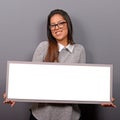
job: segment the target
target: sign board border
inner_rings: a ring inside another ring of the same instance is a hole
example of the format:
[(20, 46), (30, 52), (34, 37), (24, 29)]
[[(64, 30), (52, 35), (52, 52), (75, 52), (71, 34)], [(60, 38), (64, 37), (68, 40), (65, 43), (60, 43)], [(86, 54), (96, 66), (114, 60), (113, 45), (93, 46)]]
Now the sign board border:
[[(106, 103), (110, 103), (112, 100), (112, 93), (113, 77), (113, 65), (111, 64), (94, 64), (78, 63), (67, 64), (65, 63), (57, 63), (41, 62), (36, 62), (20, 61), (7, 61), (7, 67), (6, 82), (6, 89), (7, 99), (8, 99), (18, 102), (32, 102), (47, 103), (67, 103), (71, 104), (69, 103), (75, 104), (79, 104), (83, 103), (88, 104), (97, 104)], [(25, 99), (11, 98), (7, 97), (9, 96), (8, 85), (9, 87), (9, 71), (10, 73), (9, 68), (10, 64), (35, 64), (50, 65), (62, 65), (77, 66), (75, 65), (80, 66), (91, 66), (106, 67), (110, 67), (110, 101), (88, 101), (90, 100), (86, 101), (84, 101), (78, 100), (80, 101), (68, 100), (51, 100), (47, 99), (49, 100), (43, 99), (35, 99), (37, 100), (33, 99)]]

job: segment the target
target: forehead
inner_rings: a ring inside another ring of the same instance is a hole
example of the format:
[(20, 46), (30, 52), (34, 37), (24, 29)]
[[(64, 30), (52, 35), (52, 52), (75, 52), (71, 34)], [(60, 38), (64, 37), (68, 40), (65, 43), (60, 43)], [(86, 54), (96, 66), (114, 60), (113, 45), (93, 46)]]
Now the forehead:
[(50, 19), (50, 23), (55, 23), (60, 21), (65, 20), (62, 15), (58, 14), (53, 15)]

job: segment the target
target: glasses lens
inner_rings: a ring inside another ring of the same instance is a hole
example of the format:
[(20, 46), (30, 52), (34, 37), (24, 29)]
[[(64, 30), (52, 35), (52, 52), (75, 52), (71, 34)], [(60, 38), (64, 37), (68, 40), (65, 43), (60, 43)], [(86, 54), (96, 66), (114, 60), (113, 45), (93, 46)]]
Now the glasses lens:
[(56, 24), (50, 25), (50, 29), (53, 30), (57, 27), (62, 28), (63, 28), (65, 23), (67, 22), (64, 21), (62, 22), (60, 22)]

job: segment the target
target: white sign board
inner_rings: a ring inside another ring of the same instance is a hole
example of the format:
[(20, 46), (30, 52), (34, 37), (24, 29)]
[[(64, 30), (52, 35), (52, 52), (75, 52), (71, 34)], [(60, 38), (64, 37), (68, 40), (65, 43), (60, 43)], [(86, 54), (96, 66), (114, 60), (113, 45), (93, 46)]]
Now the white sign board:
[(112, 75), (113, 71), (112, 70), (112, 65), (98, 64), (69, 64), (51, 63), (47, 63), (41, 62), (43, 63), (28, 62), (8, 61), (7, 70), (6, 90), (7, 96), (8, 99), (21, 102), (37, 102), (58, 103), (86, 103), (99, 104), (105, 102), (111, 102), (112, 96)]

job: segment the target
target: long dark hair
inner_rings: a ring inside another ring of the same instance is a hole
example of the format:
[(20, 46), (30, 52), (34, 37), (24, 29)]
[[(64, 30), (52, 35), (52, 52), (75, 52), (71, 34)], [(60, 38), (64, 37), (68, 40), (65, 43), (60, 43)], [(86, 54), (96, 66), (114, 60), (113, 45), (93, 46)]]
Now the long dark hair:
[(50, 21), (51, 17), (55, 15), (55, 14), (59, 14), (66, 20), (68, 28), (68, 43), (70, 44), (74, 44), (72, 33), (73, 35), (73, 32), (72, 23), (70, 18), (68, 14), (68, 13), (63, 10), (59, 9), (54, 9), (56, 10), (51, 11), (49, 15), (48, 14), (47, 25), (47, 30), (48, 44), (49, 42), (47, 54), (45, 58), (45, 62), (58, 62), (58, 45), (56, 40), (52, 35), (51, 31), (49, 27), (50, 25)]

